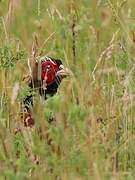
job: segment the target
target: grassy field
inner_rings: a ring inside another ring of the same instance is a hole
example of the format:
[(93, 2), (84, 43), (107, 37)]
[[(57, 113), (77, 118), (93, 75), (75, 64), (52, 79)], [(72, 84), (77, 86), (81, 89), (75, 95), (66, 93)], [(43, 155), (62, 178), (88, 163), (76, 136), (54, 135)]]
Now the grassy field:
[[(0, 180), (24, 180), (28, 179), (37, 180), (102, 180), (115, 179), (121, 180), (125, 179), (130, 180), (135, 179), (135, 0), (28, 0), (0, 0)], [(53, 57), (62, 59), (64, 65), (72, 72), (70, 76), (64, 80), (60, 86), (58, 93), (44, 102), (37, 92), (35, 92), (34, 105), (32, 112), (36, 125), (32, 128), (25, 128), (20, 117), (20, 101), (28, 94), (28, 88), (22, 78), (31, 73), (31, 65), (35, 51), (37, 56), (48, 55)], [(57, 120), (50, 124), (47, 122), (51, 115)], [(21, 132), (15, 133), (20, 128)]]

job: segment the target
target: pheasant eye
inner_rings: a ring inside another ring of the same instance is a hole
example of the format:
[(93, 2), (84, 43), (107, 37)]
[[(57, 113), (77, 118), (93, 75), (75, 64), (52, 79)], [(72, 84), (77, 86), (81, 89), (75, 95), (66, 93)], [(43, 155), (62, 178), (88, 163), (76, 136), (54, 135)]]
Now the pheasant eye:
[(50, 69), (50, 65), (48, 65), (45, 67), (45, 71)]

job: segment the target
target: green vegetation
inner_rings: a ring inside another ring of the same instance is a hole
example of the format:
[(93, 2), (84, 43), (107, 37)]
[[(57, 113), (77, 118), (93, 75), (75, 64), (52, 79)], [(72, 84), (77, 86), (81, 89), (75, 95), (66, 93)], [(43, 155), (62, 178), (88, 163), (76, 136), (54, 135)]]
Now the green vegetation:
[[(55, 179), (68, 180), (92, 180), (125, 179), (130, 180), (135, 179), (135, 0), (41, 0), (1, 0), (0, 3), (0, 106), (0, 179), (15, 180), (32, 179), (51, 180)], [(33, 59), (33, 52), (38, 56), (47, 55), (62, 59), (64, 65), (72, 71), (71, 76), (65, 79), (60, 86), (58, 93), (44, 102), (35, 91), (35, 102), (32, 111), (33, 116), (36, 123), (33, 128), (24, 128), (21, 120), (20, 113), (20, 102), (25, 95), (29, 92), (23, 79), (23, 77), (31, 73), (31, 66)], [(54, 122), (48, 124), (48, 117), (55, 118)], [(21, 132), (16, 133), (16, 129), (21, 129)]]

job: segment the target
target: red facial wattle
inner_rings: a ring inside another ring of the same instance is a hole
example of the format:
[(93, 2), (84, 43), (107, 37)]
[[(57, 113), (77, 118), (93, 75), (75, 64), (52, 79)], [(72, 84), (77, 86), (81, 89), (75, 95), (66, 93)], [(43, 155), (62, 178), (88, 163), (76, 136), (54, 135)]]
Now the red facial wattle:
[(42, 80), (46, 80), (47, 85), (48, 84), (54, 81), (55, 80), (55, 76), (57, 72), (59, 69), (58, 65), (53, 61), (43, 61), (41, 64), (41, 78)]

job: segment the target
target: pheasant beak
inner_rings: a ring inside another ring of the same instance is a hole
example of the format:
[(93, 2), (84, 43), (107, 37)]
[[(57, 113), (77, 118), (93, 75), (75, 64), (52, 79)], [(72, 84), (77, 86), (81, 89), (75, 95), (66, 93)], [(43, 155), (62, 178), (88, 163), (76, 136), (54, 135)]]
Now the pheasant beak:
[(59, 69), (60, 69), (56, 74), (56, 76), (61, 76), (59, 77), (64, 78), (70, 75), (70, 72), (68, 68), (66, 68), (62, 65), (60, 65)]

